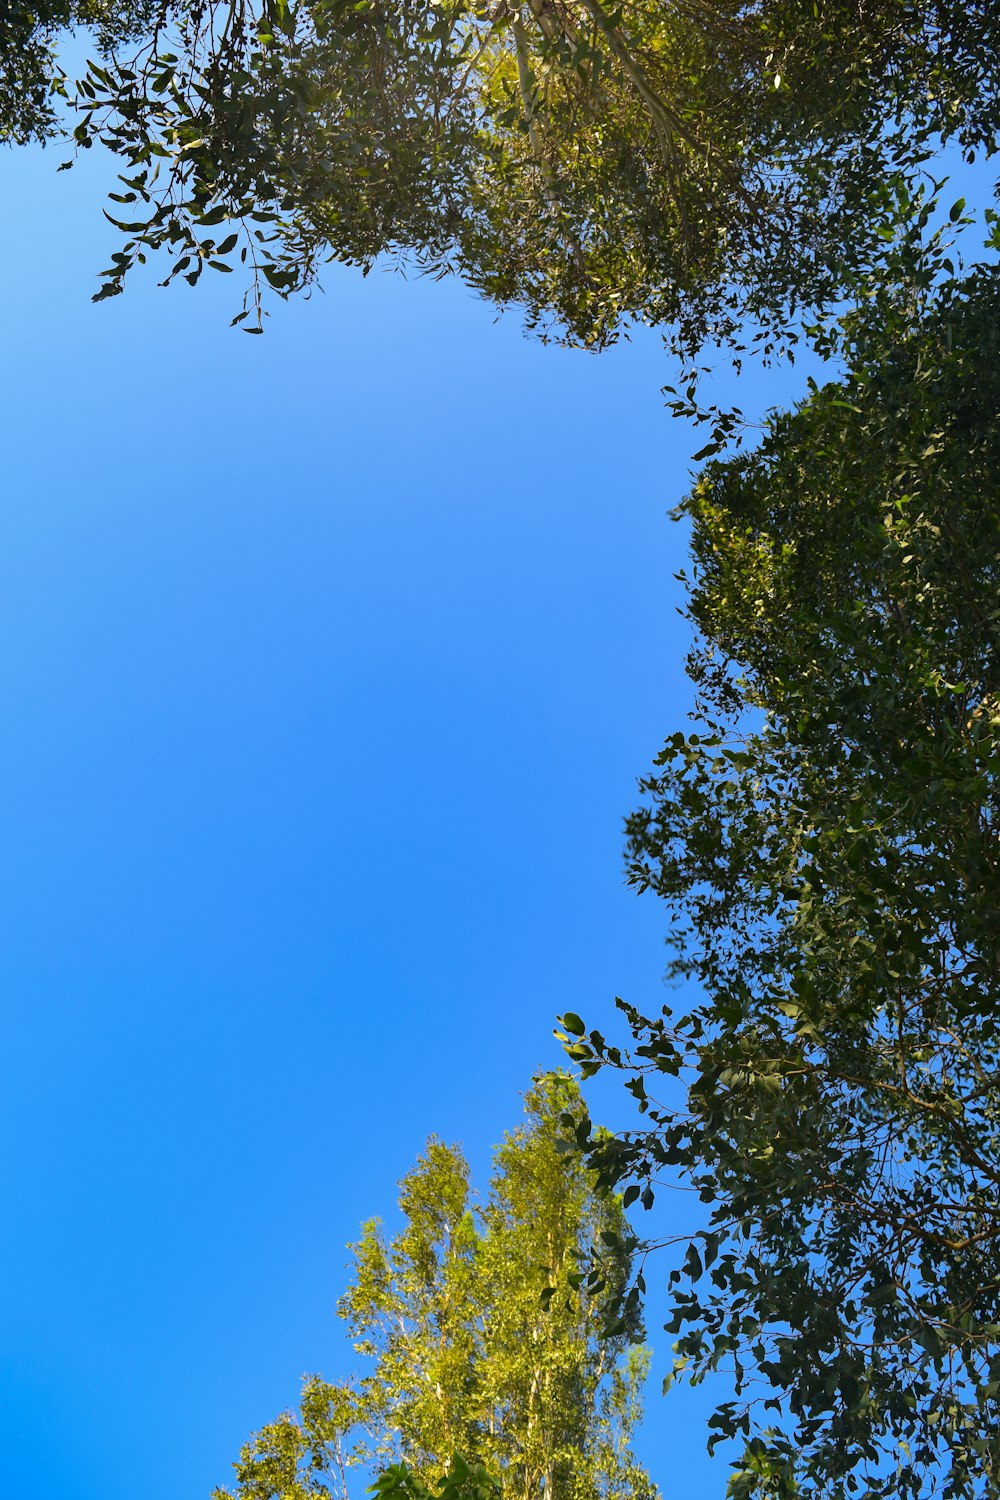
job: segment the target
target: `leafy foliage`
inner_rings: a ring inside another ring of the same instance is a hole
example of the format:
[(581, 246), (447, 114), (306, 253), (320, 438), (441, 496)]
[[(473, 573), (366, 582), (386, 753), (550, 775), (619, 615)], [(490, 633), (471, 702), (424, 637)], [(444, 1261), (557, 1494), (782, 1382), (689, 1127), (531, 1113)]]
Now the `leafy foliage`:
[(412, 1469), (403, 1464), (391, 1466), (380, 1475), (368, 1492), (380, 1500), (500, 1500), (501, 1489), (481, 1464), (470, 1465), (457, 1454), (453, 1459), (446, 1475), (434, 1486), (428, 1486), (421, 1482)]
[(630, 1057), (578, 1024), (569, 1050), (588, 1073), (605, 1064), (623, 1068), (648, 1125), (619, 1141), (591, 1144), (591, 1163), (632, 1198), (664, 1172), (682, 1174), (709, 1206), (706, 1226), (670, 1279), (679, 1366), (698, 1379), (721, 1367), (734, 1375), (737, 1396), (712, 1418), (716, 1436), (747, 1439), (731, 1494), (891, 1497), (1000, 1495), (1000, 372), (996, 270), (936, 289), (902, 282), (884, 289), (847, 326), (850, 374), (774, 421), (758, 452), (707, 468), (685, 506), (694, 527), (691, 614), (702, 635), (691, 664), (702, 695), (696, 731), (669, 739), (628, 827), (631, 882), (664, 898), (673, 913), (674, 975), (699, 986), (689, 1010), (649, 1017), (623, 1005), (636, 1044)]
[(893, 220), (891, 181), (914, 170), (931, 139), (956, 136), (968, 152), (993, 145), (998, 110), (996, 12), (989, 0), (819, 0), (805, 8), (795, 0), (635, 0), (627, 6), (596, 0), (265, 0), (259, 9), (242, 0), (163, 0), (140, 44), (94, 66), (80, 84), (78, 143), (101, 139), (126, 161), (118, 222), (127, 238), (105, 274), (102, 296), (118, 292), (130, 267), (162, 249), (175, 256), (171, 273), (196, 281), (206, 265), (224, 269), (242, 261), (253, 273), (245, 327), (259, 329), (261, 287), (283, 294), (310, 284), (327, 256), (368, 269), (380, 255), (404, 255), (429, 272), (457, 271), (490, 299), (523, 307), (531, 328), (596, 347), (636, 320), (674, 327), (684, 350), (737, 337), (746, 317), (762, 323), (767, 346), (780, 345), (802, 306), (828, 306), (882, 251)]
[(126, 5), (114, 6), (102, 0), (2, 0), (0, 10), (0, 143), (18, 144), (55, 135), (59, 126), (54, 105), (58, 96), (63, 94), (65, 80), (56, 60), (55, 47), (60, 32), (82, 26), (95, 29), (100, 47), (105, 51), (130, 38), (149, 24), (152, 9), (149, 0), (130, 0)]
[(378, 1220), (367, 1223), (354, 1250), (353, 1281), (339, 1305), (360, 1353), (370, 1362), (368, 1373), (344, 1386), (308, 1378), (297, 1417), (287, 1413), (253, 1437), (236, 1467), (239, 1500), (304, 1500), (308, 1496), (347, 1497), (351, 1470), (359, 1465), (382, 1470), (373, 1493), (385, 1500), (489, 1500), (497, 1483), (516, 1500), (593, 1500), (655, 1500), (655, 1489), (630, 1450), (630, 1434), (638, 1418), (646, 1358), (629, 1343), (641, 1333), (634, 1314), (611, 1338), (602, 1337), (608, 1301), (628, 1273), (615, 1253), (605, 1277), (587, 1270), (595, 1251), (606, 1260), (624, 1238), (622, 1209), (613, 1197), (599, 1198), (578, 1156), (564, 1148), (562, 1116), (583, 1117), (578, 1090), (566, 1076), (546, 1075), (527, 1094), (527, 1124), (505, 1137), (496, 1152), (489, 1193), (480, 1208), (470, 1192), (468, 1168), (459, 1150), (435, 1140), (400, 1185), (401, 1230), (389, 1240)]

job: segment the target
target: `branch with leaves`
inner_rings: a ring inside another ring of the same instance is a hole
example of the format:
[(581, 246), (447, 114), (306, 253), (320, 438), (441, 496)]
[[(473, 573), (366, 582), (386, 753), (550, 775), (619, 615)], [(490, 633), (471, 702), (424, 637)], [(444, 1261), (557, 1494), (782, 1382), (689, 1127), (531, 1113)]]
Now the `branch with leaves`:
[[(570, 342), (599, 348), (637, 321), (667, 328), (688, 359), (704, 346), (739, 341), (749, 321), (766, 350), (780, 350), (814, 310), (829, 310), (884, 253), (886, 177), (909, 179), (936, 141), (956, 138), (970, 154), (993, 142), (1000, 105), (994, 6), (828, 0), (806, 11), (791, 0), (638, 0), (626, 7), (599, 0), (273, 0), (140, 0), (145, 9), (106, 33), (100, 57), (76, 86), (78, 147), (101, 141), (123, 161), (121, 244), (105, 274), (101, 296), (117, 294), (132, 267), (165, 254), (184, 266), (170, 273), (196, 282), (205, 268), (246, 267), (251, 287), (238, 321), (257, 332), (263, 290), (283, 296), (312, 284), (329, 258), (369, 269), (380, 256), (403, 258), (429, 274), (457, 273), (495, 303), (518, 305), (532, 330)], [(56, 19), (72, 27), (90, 13), (66, 8)], [(36, 80), (43, 93), (56, 76), (39, 61)], [(52, 25), (39, 21), (30, 35), (43, 46)]]
[(673, 977), (695, 986), (690, 1008), (650, 1015), (624, 1004), (630, 1051), (565, 1016), (566, 1046), (587, 1074), (606, 1066), (622, 1072), (644, 1121), (621, 1139), (583, 1143), (603, 1182), (649, 1204), (660, 1183), (681, 1181), (706, 1203), (706, 1224), (668, 1278), (679, 1370), (699, 1380), (724, 1367), (737, 1387), (712, 1420), (714, 1437), (746, 1440), (732, 1494), (980, 1499), (1000, 1495), (1000, 385), (997, 270), (941, 282), (934, 265), (940, 248), (873, 294), (844, 327), (849, 374), (773, 420), (758, 450), (706, 469), (684, 507), (693, 525), (690, 612), (701, 640), (689, 664), (701, 697), (694, 730), (670, 736), (628, 826), (631, 883), (662, 897), (672, 915)]

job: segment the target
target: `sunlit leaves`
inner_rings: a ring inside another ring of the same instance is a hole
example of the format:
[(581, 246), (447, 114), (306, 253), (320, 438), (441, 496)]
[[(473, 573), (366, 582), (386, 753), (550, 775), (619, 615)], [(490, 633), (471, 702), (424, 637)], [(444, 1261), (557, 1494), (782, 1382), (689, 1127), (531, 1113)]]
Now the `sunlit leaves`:
[(545, 1075), (527, 1095), (527, 1121), (497, 1146), (489, 1190), (481, 1204), (471, 1190), (467, 1165), (459, 1150), (434, 1140), (400, 1186), (401, 1229), (389, 1238), (378, 1221), (369, 1221), (354, 1249), (353, 1279), (338, 1308), (369, 1368), (346, 1386), (311, 1378), (305, 1383), (299, 1414), (286, 1414), (254, 1436), (235, 1467), (239, 1500), (301, 1500), (316, 1494), (346, 1500), (359, 1465), (382, 1470), (374, 1491), (377, 1500), (496, 1500), (496, 1480), (511, 1500), (656, 1500), (656, 1490), (629, 1446), (649, 1360), (634, 1342), (641, 1330), (633, 1301), (615, 1333), (607, 1334), (608, 1310), (625, 1289), (629, 1237), (617, 1198), (598, 1194), (567, 1134), (591, 1134), (575, 1083), (563, 1075)]
[[(155, 10), (131, 47), (119, 46), (77, 82), (77, 146), (101, 140), (123, 159), (127, 177), (144, 174), (146, 218), (104, 280), (115, 291), (141, 255), (188, 256), (187, 279), (237, 253), (250, 281), (250, 326), (259, 327), (261, 291), (285, 295), (314, 281), (327, 258), (368, 269), (380, 257), (398, 257), (432, 275), (456, 272), (495, 303), (516, 305), (540, 334), (598, 348), (636, 321), (668, 327), (687, 357), (705, 343), (741, 343), (755, 328), (766, 350), (784, 348), (806, 310), (829, 308), (895, 237), (886, 206), (886, 178), (911, 175), (933, 139), (956, 134), (970, 152), (991, 140), (998, 107), (994, 8), (982, 0), (960, 7), (882, 0), (859, 11), (853, 0), (827, 0), (809, 8), (779, 0), (611, 4), (604, 0), (554, 0), (511, 7), (505, 0), (269, 0), (259, 12), (241, 0), (181, 0)], [(205, 240), (205, 215), (220, 212), (238, 233), (254, 210), (270, 215), (271, 233), (252, 228), (221, 258)]]

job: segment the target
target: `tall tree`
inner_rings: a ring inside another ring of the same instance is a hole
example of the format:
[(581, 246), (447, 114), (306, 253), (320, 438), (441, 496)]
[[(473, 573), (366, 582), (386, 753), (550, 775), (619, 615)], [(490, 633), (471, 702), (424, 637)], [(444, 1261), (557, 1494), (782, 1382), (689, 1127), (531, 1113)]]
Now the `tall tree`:
[(917, 277), (885, 289), (849, 326), (850, 375), (774, 421), (757, 453), (708, 468), (685, 506), (693, 525), (692, 615), (702, 635), (691, 665), (703, 699), (695, 732), (671, 736), (629, 827), (631, 881), (662, 896), (674, 914), (675, 976), (697, 983), (690, 1009), (650, 1016), (625, 1006), (637, 1047), (629, 1058), (570, 1016), (571, 1053), (589, 1071), (605, 1063), (624, 1068), (647, 1122), (631, 1136), (591, 1148), (609, 1186), (631, 1181), (626, 1201), (663, 1173), (681, 1172), (712, 1208), (671, 1282), (679, 1361), (698, 1379), (723, 1365), (735, 1374), (736, 1394), (712, 1419), (716, 1435), (747, 1438), (734, 1495), (994, 1497), (1000, 1493), (1000, 326), (1000, 280), (993, 270), (929, 292)]
[[(288, 1500), (317, 1494), (347, 1500), (352, 1470), (389, 1469), (403, 1462), (411, 1481), (437, 1492), (460, 1458), (459, 1474), (487, 1471), (513, 1500), (655, 1500), (656, 1490), (630, 1449), (631, 1434), (639, 1415), (646, 1356), (633, 1342), (641, 1332), (634, 1315), (610, 1337), (603, 1337), (609, 1293), (591, 1294), (589, 1259), (618, 1245), (625, 1234), (621, 1206), (613, 1196), (596, 1196), (591, 1176), (565, 1144), (566, 1118), (583, 1114), (576, 1085), (564, 1075), (540, 1077), (526, 1097), (527, 1122), (498, 1146), (488, 1193), (480, 1206), (471, 1191), (467, 1164), (459, 1150), (432, 1139), (419, 1163), (400, 1183), (401, 1229), (390, 1238), (377, 1219), (366, 1224), (354, 1252), (353, 1281), (338, 1306), (369, 1369), (347, 1385), (307, 1379), (298, 1415), (286, 1414), (254, 1436), (236, 1464), (238, 1500)], [(612, 1279), (620, 1287), (623, 1268), (616, 1259)]]

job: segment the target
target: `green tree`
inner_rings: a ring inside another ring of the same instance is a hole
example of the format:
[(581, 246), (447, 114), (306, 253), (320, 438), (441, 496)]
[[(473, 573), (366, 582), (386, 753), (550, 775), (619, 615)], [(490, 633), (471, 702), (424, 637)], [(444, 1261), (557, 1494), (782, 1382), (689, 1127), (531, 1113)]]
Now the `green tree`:
[(383, 1470), (379, 1494), (415, 1499), (498, 1482), (514, 1500), (655, 1500), (656, 1490), (630, 1449), (648, 1359), (634, 1342), (642, 1333), (634, 1312), (605, 1337), (610, 1288), (620, 1292), (625, 1269), (615, 1257), (606, 1287), (598, 1294), (588, 1265), (594, 1253), (605, 1258), (625, 1237), (622, 1208), (614, 1196), (599, 1197), (578, 1156), (565, 1148), (566, 1117), (583, 1120), (578, 1088), (566, 1075), (540, 1077), (526, 1097), (526, 1123), (498, 1146), (486, 1201), (476, 1204), (462, 1152), (432, 1138), (419, 1162), (400, 1184), (401, 1229), (390, 1238), (376, 1219), (366, 1224), (353, 1252), (353, 1277), (338, 1307), (369, 1369), (341, 1386), (309, 1377), (297, 1415), (287, 1413), (252, 1437), (236, 1466), (238, 1500), (295, 1500), (316, 1494), (347, 1500), (352, 1469)]
[(588, 1072), (605, 1063), (625, 1069), (646, 1124), (620, 1141), (593, 1144), (590, 1162), (631, 1199), (663, 1173), (681, 1173), (711, 1208), (670, 1283), (679, 1362), (698, 1380), (721, 1366), (735, 1374), (736, 1394), (712, 1418), (715, 1435), (747, 1439), (732, 1494), (991, 1497), (1000, 1494), (1000, 286), (993, 269), (934, 289), (934, 266), (883, 291), (846, 329), (850, 374), (773, 422), (758, 452), (708, 467), (684, 507), (693, 524), (692, 616), (701, 634), (691, 665), (702, 697), (695, 732), (671, 736), (628, 827), (632, 883), (661, 895), (673, 913), (674, 976), (697, 986), (689, 1006), (650, 1017), (624, 1006), (637, 1046), (628, 1057), (570, 1016), (571, 1053)]
[(138, 44), (101, 61), (80, 84), (78, 141), (103, 140), (124, 159), (123, 245), (105, 274), (104, 295), (114, 295), (134, 263), (161, 249), (175, 255), (172, 273), (195, 281), (206, 265), (229, 269), (242, 259), (255, 275), (247, 326), (258, 328), (260, 284), (283, 294), (310, 282), (327, 256), (368, 268), (380, 254), (406, 254), (427, 270), (455, 270), (488, 297), (523, 307), (530, 325), (593, 347), (613, 338), (631, 320), (677, 327), (684, 347), (736, 337), (746, 318), (762, 320), (779, 343), (800, 307), (827, 304), (878, 258), (895, 211), (887, 179), (914, 169), (932, 140), (956, 136), (967, 151), (993, 147), (998, 110), (996, 11), (990, 0), (821, 0), (804, 8), (797, 0), (635, 0), (627, 6), (589, 0), (262, 0), (163, 0)]

